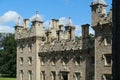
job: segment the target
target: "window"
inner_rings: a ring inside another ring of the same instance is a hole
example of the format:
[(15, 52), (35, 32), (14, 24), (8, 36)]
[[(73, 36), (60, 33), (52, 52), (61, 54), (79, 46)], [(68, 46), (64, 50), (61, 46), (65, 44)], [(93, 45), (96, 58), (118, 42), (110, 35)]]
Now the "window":
[(45, 65), (45, 58), (41, 58), (41, 64), (42, 66)]
[(20, 65), (24, 64), (23, 63), (23, 57), (20, 57)]
[(28, 61), (29, 65), (32, 65), (32, 57), (28, 57)]
[(19, 49), (22, 54), (23, 51), (23, 46), (19, 46), (21, 47)]
[(112, 40), (111, 36), (105, 36), (104, 41), (104, 45), (106, 46), (110, 44), (112, 44)]
[(107, 45), (107, 40), (108, 39), (104, 38), (104, 45), (107, 46), (108, 44)]
[(53, 66), (54, 64), (55, 66), (56, 61), (55, 58), (52, 58), (51, 62)]
[(110, 74), (105, 74), (102, 76), (102, 80), (112, 80), (112, 75)]
[(76, 72), (75, 75), (75, 80), (80, 80), (80, 76), (81, 77), (79, 72)]
[(20, 70), (20, 80), (23, 80), (23, 70)]
[(41, 71), (41, 80), (45, 80), (45, 71)]
[(63, 67), (65, 65), (67, 65), (68, 61), (67, 57), (63, 57), (62, 62)]
[(32, 44), (29, 44), (28, 49), (30, 51), (32, 51)]
[(75, 65), (79, 65), (80, 63), (80, 57), (75, 57)]
[(57, 72), (53, 71), (52, 70), (51, 75), (52, 80), (56, 80), (56, 73)]
[(112, 64), (112, 58), (111, 54), (105, 54), (103, 55), (105, 66), (111, 66)]
[(30, 69), (28, 72), (28, 80), (32, 80), (32, 71)]

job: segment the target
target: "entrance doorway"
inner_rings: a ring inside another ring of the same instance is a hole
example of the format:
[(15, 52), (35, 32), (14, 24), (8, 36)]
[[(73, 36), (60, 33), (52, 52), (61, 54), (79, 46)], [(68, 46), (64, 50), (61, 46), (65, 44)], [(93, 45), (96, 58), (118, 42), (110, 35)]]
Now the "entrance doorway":
[(63, 80), (68, 80), (68, 73), (64, 72), (63, 74), (62, 72), (62, 76)]

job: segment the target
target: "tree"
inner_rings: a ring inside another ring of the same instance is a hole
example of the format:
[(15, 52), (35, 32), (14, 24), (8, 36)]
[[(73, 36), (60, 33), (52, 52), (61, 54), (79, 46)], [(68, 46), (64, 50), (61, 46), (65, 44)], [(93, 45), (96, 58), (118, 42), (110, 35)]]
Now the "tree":
[(1, 43), (0, 47), (2, 47), (2, 49), (0, 51), (0, 73), (4, 75), (5, 73), (5, 76), (14, 77), (16, 76), (16, 43), (14, 38), (14, 34), (10, 34), (3, 37), (2, 35), (3, 39), (2, 38)]

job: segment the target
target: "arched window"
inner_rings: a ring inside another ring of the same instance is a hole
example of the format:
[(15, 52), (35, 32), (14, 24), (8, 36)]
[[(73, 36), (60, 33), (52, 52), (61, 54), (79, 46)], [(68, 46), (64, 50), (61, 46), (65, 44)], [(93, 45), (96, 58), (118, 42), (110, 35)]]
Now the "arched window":
[(23, 80), (23, 70), (20, 70), (20, 80)]
[(45, 71), (41, 71), (41, 75), (40, 76), (41, 80), (45, 80)]
[(28, 72), (28, 80), (32, 80), (32, 71), (30, 69)]

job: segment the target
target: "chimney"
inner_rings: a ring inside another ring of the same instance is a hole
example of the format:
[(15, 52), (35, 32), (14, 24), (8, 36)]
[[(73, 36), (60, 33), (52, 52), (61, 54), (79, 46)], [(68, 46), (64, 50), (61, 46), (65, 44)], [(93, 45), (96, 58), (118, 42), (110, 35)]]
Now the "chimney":
[(71, 26), (70, 31), (70, 40), (75, 40), (75, 27), (73, 26)]
[(58, 27), (59, 23), (59, 20), (57, 19), (52, 19), (52, 23), (53, 29), (58, 30), (59, 30), (59, 25)]
[(67, 35), (69, 40), (75, 40), (75, 27), (73, 26), (67, 26), (66, 25), (65, 30), (67, 34), (65, 35)]
[(24, 19), (24, 28), (28, 28), (29, 19)]
[(81, 26), (82, 28), (82, 39), (86, 39), (89, 35), (89, 26), (91, 25), (87, 24), (85, 24)]
[(46, 33), (47, 41), (49, 44), (51, 41), (51, 31), (49, 29)]
[(62, 30), (63, 26), (64, 25), (59, 25), (59, 30), (56, 31), (57, 35), (58, 42), (59, 41), (62, 39), (63, 39), (63, 28)]
[(57, 33), (58, 41), (62, 40), (63, 38), (63, 30), (58, 30)]

